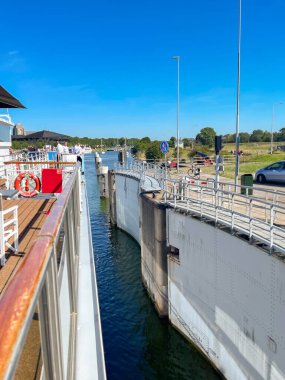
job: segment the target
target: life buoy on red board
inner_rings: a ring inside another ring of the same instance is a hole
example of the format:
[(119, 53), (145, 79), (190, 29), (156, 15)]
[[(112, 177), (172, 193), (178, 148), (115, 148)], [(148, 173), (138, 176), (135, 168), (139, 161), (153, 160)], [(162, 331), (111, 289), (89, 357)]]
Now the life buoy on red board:
[(16, 178), (14, 182), (14, 188), (18, 190), (19, 190), (20, 195), (24, 197), (32, 197), (38, 194), (41, 188), (41, 182), (39, 178), (34, 174), (31, 172), (24, 172), (19, 174)]

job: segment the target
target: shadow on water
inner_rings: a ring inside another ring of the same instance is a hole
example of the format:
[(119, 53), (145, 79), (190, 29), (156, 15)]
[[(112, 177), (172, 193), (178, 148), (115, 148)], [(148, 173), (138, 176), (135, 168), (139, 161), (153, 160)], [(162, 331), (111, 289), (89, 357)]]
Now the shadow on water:
[(96, 268), (103, 334), (107, 376), (111, 380), (134, 379), (221, 379), (209, 364), (179, 333), (175, 331), (167, 321), (159, 318), (142, 284), (141, 277), (140, 247), (135, 240), (121, 230), (111, 227), (109, 221), (109, 209), (108, 200), (100, 199), (94, 165), (94, 156), (90, 155), (86, 162), (87, 186)]

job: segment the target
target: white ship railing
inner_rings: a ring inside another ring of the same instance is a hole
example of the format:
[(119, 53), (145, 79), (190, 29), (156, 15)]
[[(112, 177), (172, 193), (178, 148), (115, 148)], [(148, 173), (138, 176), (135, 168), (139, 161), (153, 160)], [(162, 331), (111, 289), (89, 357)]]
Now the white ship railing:
[[(146, 176), (151, 176), (158, 181), (163, 192), (162, 202), (171, 207), (186, 213), (194, 215), (213, 222), (218, 226), (227, 227), (233, 233), (240, 233), (247, 237), (250, 242), (258, 242), (271, 252), (275, 251), (285, 254), (285, 214), (285, 193), (280, 191), (266, 189), (246, 186), (237, 186), (238, 191), (234, 192), (234, 185), (229, 183), (216, 183), (212, 180), (199, 179), (187, 176), (172, 179), (168, 178), (165, 169), (153, 164), (142, 162), (136, 162), (123, 166), (117, 168), (116, 173), (126, 173), (140, 179), (142, 185)], [(253, 191), (253, 195), (249, 194)]]
[(64, 187), (71, 175), (74, 171), (77, 164), (76, 162), (69, 162), (45, 161), (23, 161), (18, 160), (14, 161), (6, 161), (0, 166), (1, 170), (1, 178), (6, 179), (6, 189), (13, 189), (15, 180), (19, 173), (24, 173), (31, 172), (35, 175), (42, 181), (42, 170), (49, 168), (55, 168), (62, 169), (63, 183)]
[[(12, 379), (15, 373), (20, 355), (24, 347), (27, 334), (35, 311), (39, 314), (42, 359), (43, 364), (41, 379), (50, 380), (66, 379), (71, 380), (76, 378), (77, 353), (87, 348), (95, 352), (93, 361), (88, 363), (88, 368), (81, 368), (82, 372), (81, 380), (87, 377), (82, 374), (89, 373), (93, 378), (106, 379), (99, 309), (94, 266), (92, 245), (89, 226), (89, 233), (80, 239), (80, 232), (83, 226), (89, 225), (88, 213), (83, 221), (81, 199), (86, 203), (85, 185), (83, 189), (84, 193), (81, 197), (82, 187), (80, 171), (78, 166), (54, 205), (43, 226), (38, 237), (33, 243), (23, 262), (6, 289), (0, 301), (0, 379)], [(90, 299), (78, 300), (78, 274), (82, 251), (87, 252), (88, 272), (81, 274), (84, 278), (90, 275), (91, 288), (87, 291), (93, 295)], [(76, 335), (81, 332), (77, 325), (77, 319), (83, 321), (82, 329), (87, 328), (89, 333), (88, 338), (83, 347), (77, 347)], [(88, 318), (93, 318), (93, 324), (84, 327), (84, 311), (78, 309), (85, 305), (94, 305), (92, 313), (88, 313)], [(96, 345), (92, 350), (92, 337), (97, 336), (94, 340)], [(86, 241), (82, 250), (82, 239)]]

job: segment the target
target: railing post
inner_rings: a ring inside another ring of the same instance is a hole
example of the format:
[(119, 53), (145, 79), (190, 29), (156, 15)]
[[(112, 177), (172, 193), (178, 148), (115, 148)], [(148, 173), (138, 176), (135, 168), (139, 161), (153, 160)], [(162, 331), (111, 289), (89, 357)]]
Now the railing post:
[(276, 192), (276, 190), (274, 190), (273, 201), (273, 203), (277, 203), (277, 199), (278, 195)]
[(234, 228), (235, 217), (234, 210), (234, 205), (235, 193), (232, 193), (231, 211), (231, 231), (233, 234)]
[(77, 266), (77, 258), (76, 251), (75, 236), (77, 232), (77, 229), (74, 229), (73, 226), (74, 216), (70, 209), (70, 204), (69, 204), (66, 211), (64, 223), (64, 231), (66, 250), (67, 267), (68, 273), (69, 285), (69, 289), (71, 309), (72, 314), (77, 312), (77, 302), (76, 285), (77, 279), (75, 269)]
[(270, 207), (270, 254), (272, 254), (274, 241), (274, 229), (273, 231), (274, 227), (274, 206), (273, 203)]
[(218, 200), (218, 191), (216, 188), (215, 193), (215, 224), (217, 224), (218, 220), (218, 204), (217, 206)]
[(63, 365), (62, 342), (60, 318), (59, 299), (59, 295), (57, 279), (57, 266), (55, 254), (54, 248), (48, 265), (45, 282), (44, 282), (38, 304), (39, 310), (40, 329), (43, 364), (45, 380), (63, 380), (64, 376)]
[(250, 199), (249, 210), (249, 240), (251, 243), (252, 239), (252, 226), (253, 222), (252, 213), (252, 201), (253, 203), (252, 199)]

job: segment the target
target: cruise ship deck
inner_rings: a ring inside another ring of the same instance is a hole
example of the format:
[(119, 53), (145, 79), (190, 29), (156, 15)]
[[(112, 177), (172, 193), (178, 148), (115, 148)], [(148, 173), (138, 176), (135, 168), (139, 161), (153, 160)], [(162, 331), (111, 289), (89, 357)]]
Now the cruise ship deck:
[[(7, 249), (6, 250), (6, 257), (7, 261), (5, 265), (0, 268), (0, 296), (4, 290), (27, 253), (32, 243), (37, 237), (41, 228), (55, 201), (55, 198), (51, 199), (21, 198), (17, 199), (3, 200), (3, 209), (6, 210), (14, 206), (18, 206), (18, 222), (19, 244), (18, 252), (16, 254)], [(8, 220), (11, 216), (11, 213), (6, 215), (4, 220)]]

